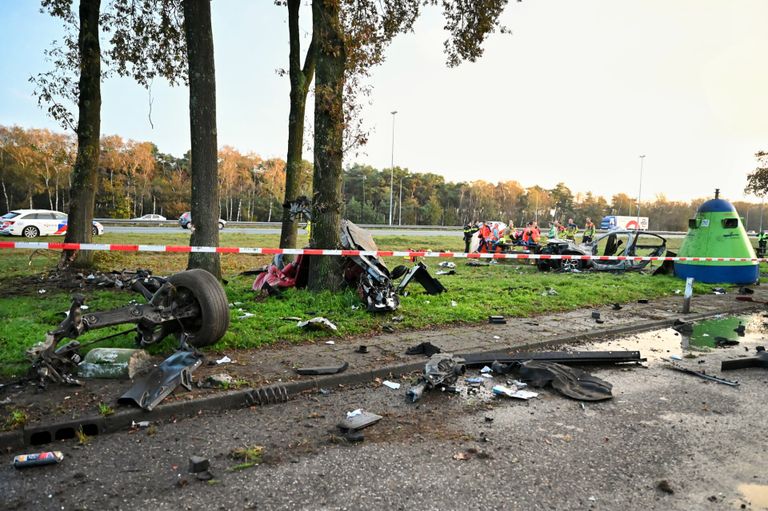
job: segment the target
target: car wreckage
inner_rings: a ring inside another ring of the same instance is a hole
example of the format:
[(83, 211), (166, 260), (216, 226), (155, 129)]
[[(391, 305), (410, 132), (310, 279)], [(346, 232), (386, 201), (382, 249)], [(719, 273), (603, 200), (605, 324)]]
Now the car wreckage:
[[(169, 394), (178, 384), (188, 383), (189, 369), (197, 368), (202, 358), (194, 349), (215, 343), (227, 332), (230, 316), (227, 297), (221, 283), (211, 274), (199, 268), (174, 274), (167, 278), (140, 274), (129, 283), (129, 288), (142, 294), (148, 302), (144, 304), (132, 302), (129, 306), (107, 311), (91, 311), (86, 308), (83, 294), (75, 294), (66, 317), (55, 330), (48, 333), (45, 340), (26, 352), (32, 361), (29, 379), (37, 380), (39, 386), (45, 387), (48, 382), (82, 385), (75, 377), (81, 358), (80, 349), (116, 336), (136, 332), (136, 344), (141, 347), (156, 343), (173, 334), (179, 339), (179, 351), (147, 375), (148, 381), (136, 383), (141, 392), (132, 391), (141, 407)], [(135, 324), (134, 328), (82, 344), (74, 339), (89, 331), (122, 324)], [(63, 339), (73, 339), (64, 345), (58, 346)], [(176, 363), (179, 357), (185, 358), (183, 364)]]
[(577, 244), (573, 241), (558, 239), (550, 239), (547, 244), (537, 252), (543, 255), (602, 256), (619, 256), (631, 258), (622, 260), (578, 259), (539, 259), (537, 263), (538, 269), (542, 271), (556, 270), (565, 271), (580, 271), (590, 269), (598, 271), (621, 271), (640, 270), (646, 267), (650, 261), (646, 260), (633, 260), (632, 257), (663, 257), (667, 251), (666, 239), (658, 234), (632, 230), (618, 230), (609, 232), (599, 236), (590, 244)]
[[(399, 306), (399, 296), (404, 294), (406, 286), (414, 280), (423, 286), (428, 294), (439, 294), (446, 290), (444, 286), (428, 272), (426, 265), (418, 261), (410, 270), (404, 264), (396, 267), (390, 272), (379, 256), (360, 254), (342, 257), (342, 274), (346, 284), (357, 289), (358, 294), (369, 312), (384, 312), (396, 310)], [(294, 287), (301, 288), (307, 285), (309, 266), (307, 257), (299, 254), (294, 261), (287, 263), (282, 255), (277, 255), (271, 264), (248, 273), (257, 275), (252, 287), (254, 291), (275, 294), (286, 288)], [(341, 245), (343, 250), (379, 251), (370, 232), (344, 218), (341, 222), (340, 233)], [(291, 218), (303, 217), (311, 221), (311, 206), (309, 200), (303, 196), (283, 206), (290, 209)], [(403, 278), (396, 287), (393, 282), (402, 277)]]

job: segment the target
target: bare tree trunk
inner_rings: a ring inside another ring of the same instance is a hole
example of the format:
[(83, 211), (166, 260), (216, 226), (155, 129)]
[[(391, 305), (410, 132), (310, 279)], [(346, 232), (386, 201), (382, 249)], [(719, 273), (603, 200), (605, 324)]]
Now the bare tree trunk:
[(5, 178), (2, 181), (2, 187), (5, 200), (6, 204), (6, 211), (11, 211), (9, 199), (5, 182)]
[[(80, 57), (80, 71), (78, 104), (79, 112), (77, 131), (78, 146), (76, 159), (72, 174), (72, 184), (70, 190), (70, 207), (67, 232), (65, 238), (65, 243), (89, 243), (92, 237), (92, 223), (98, 175), (101, 96), (100, 92), (101, 76), (99, 33), (99, 22), (100, 0), (80, 0), (79, 9), (79, 28), (78, 49)], [(93, 261), (93, 252), (64, 250), (60, 262), (61, 266), (90, 267)]]
[[(346, 56), (343, 39), (343, 31), (340, 19), (340, 2), (336, 0), (313, 0), (313, 33), (317, 41), (317, 71), (315, 93), (315, 121), (313, 195), (313, 221), (311, 235), (311, 247), (333, 249), (340, 247), (340, 225), (343, 202), (341, 192), (343, 180), (342, 166), (344, 117), (343, 112), (343, 91)], [(313, 291), (326, 290), (340, 290), (343, 281), (339, 257), (315, 256), (310, 259), (308, 288)]]
[[(192, 167), (191, 176), (191, 212), (195, 227), (191, 237), (191, 245), (196, 246), (219, 246), (218, 221), (220, 217), (217, 147), (215, 71), (213, 39), (211, 21), (210, 0), (183, 0), (185, 34), (187, 43), (187, 55), (189, 67), (189, 101)], [(190, 252), (188, 262), (188, 268), (203, 268), (218, 278), (221, 278), (220, 258), (218, 253), (198, 253)]]
[(289, 209), (284, 206), (295, 200), (299, 194), (303, 144), (306, 100), (308, 91), (314, 75), (316, 62), (315, 39), (314, 33), (307, 52), (303, 70), (301, 66), (301, 61), (299, 18), (300, 0), (288, 0), (290, 49), (289, 56), (289, 76), (291, 85), (288, 142), (285, 182), (285, 197), (282, 218), (282, 225), (280, 243), (280, 248), (295, 248), (297, 239), (298, 219), (290, 219)]

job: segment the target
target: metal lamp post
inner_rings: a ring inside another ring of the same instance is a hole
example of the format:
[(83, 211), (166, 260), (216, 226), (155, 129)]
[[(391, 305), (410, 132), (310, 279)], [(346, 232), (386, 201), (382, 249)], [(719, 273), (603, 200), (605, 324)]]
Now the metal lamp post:
[(641, 201), (642, 182), (643, 174), (643, 169), (644, 159), (647, 155), (639, 155), (640, 163), (640, 174), (638, 195), (637, 204), (637, 208), (636, 229), (639, 230), (640, 228), (640, 224), (639, 217), (640, 219)]
[(395, 125), (395, 115), (399, 112), (395, 111), (391, 111), (392, 119), (392, 126), (391, 149), (391, 164), (390, 187), (390, 196), (389, 219), (389, 226), (393, 225), (393, 194), (394, 172), (394, 147)]

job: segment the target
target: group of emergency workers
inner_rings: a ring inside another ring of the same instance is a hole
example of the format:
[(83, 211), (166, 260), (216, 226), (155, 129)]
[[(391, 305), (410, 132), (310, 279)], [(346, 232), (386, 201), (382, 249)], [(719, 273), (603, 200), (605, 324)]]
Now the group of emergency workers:
[[(465, 252), (469, 252), (474, 234), (478, 233), (480, 244), (477, 250), (495, 251), (499, 246), (506, 247), (514, 245), (530, 248), (538, 247), (541, 239), (541, 231), (536, 221), (531, 221), (521, 230), (515, 229), (512, 222), (505, 228), (494, 222), (477, 222), (467, 223), (464, 227)], [(579, 232), (579, 227), (571, 217), (565, 225), (556, 220), (551, 224), (547, 235), (549, 239), (559, 238), (576, 242), (576, 236)], [(587, 217), (582, 235), (582, 243), (587, 244), (593, 241), (596, 231), (596, 227), (591, 218)]]

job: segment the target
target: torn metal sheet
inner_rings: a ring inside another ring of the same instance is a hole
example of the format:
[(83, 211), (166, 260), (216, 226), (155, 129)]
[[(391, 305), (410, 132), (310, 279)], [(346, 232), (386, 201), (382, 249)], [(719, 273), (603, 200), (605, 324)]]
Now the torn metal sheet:
[(334, 366), (303, 367), (299, 368), (295, 368), (296, 373), (300, 375), (326, 375), (337, 374), (345, 371), (349, 366), (348, 362), (343, 362), (342, 364)]
[(380, 421), (383, 417), (379, 415), (359, 409), (352, 412), (348, 412), (345, 419), (338, 423), (339, 428), (346, 431), (358, 431), (374, 424)]
[(430, 275), (425, 264), (421, 262), (419, 262), (404, 276), (397, 288), (397, 291), (400, 295), (413, 279), (414, 280), (423, 286), (427, 293), (432, 295), (439, 294), (446, 291), (445, 287), (436, 279)]
[(538, 397), (538, 393), (530, 391), (524, 390), (519, 389), (515, 387), (509, 387), (502, 385), (495, 385), (492, 389), (493, 394), (499, 396), (504, 396), (516, 399), (527, 400)]
[(169, 357), (144, 376), (138, 379), (130, 389), (118, 399), (118, 403), (125, 404), (134, 404), (148, 411), (154, 409), (161, 401), (175, 390), (180, 385), (188, 390), (192, 390), (192, 380), (191, 373), (201, 365), (203, 356), (198, 353), (187, 351), (178, 351)]
[(441, 353), (441, 349), (429, 342), (423, 342), (415, 346), (408, 348), (405, 353), (408, 355), (424, 355), (430, 357), (437, 353)]
[(337, 326), (326, 318), (322, 317), (316, 317), (309, 320), (297, 322), (297, 327), (302, 328), (309, 330), (322, 330), (335, 332), (338, 330)]
[(551, 362), (533, 361), (527, 361), (522, 363), (518, 369), (520, 379), (535, 387), (543, 387), (549, 384), (564, 395), (578, 400), (589, 401), (599, 401), (613, 398), (611, 391), (613, 385), (582, 370)]

